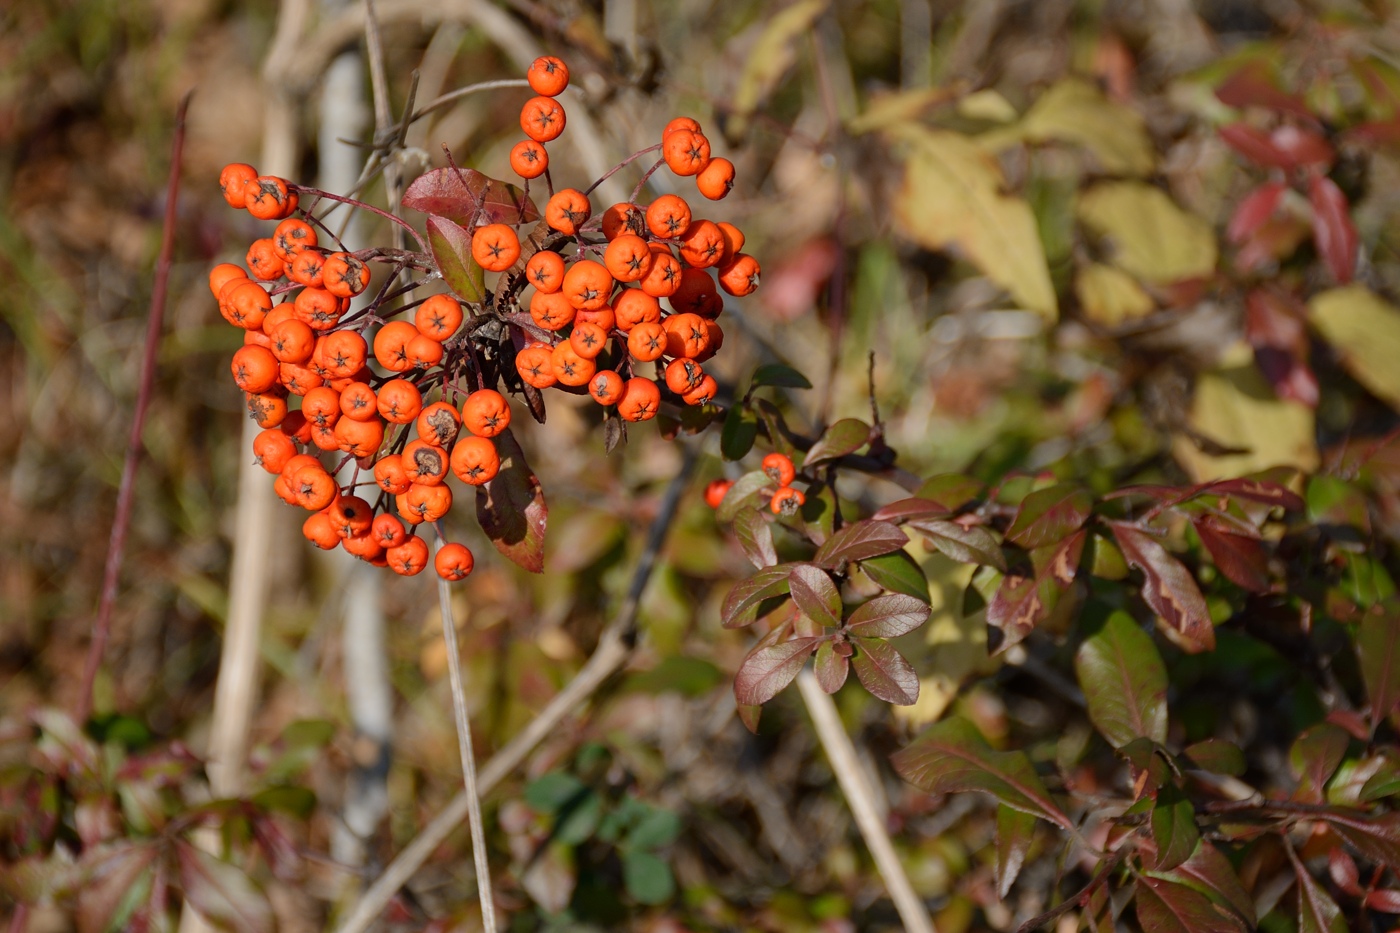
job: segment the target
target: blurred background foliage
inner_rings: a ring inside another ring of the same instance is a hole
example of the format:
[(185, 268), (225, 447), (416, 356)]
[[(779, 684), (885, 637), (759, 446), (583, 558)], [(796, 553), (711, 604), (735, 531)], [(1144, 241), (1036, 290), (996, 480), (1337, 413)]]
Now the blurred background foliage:
[[(1400, 167), (1385, 130), (1400, 100), (1400, 37), (1390, 4), (1285, 0), (869, 0), (770, 2), (510, 0), (496, 8), (572, 67), (609, 165), (647, 144), (674, 114), (694, 114), (738, 167), (738, 187), (710, 215), (740, 224), (765, 270), (762, 290), (725, 311), (732, 324), (717, 373), (732, 398), (758, 363), (789, 362), (813, 379), (812, 391), (778, 393), (790, 422), (803, 431), (878, 408), (901, 466), (920, 475), (959, 469), (993, 484), (1012, 470), (1077, 478), (1100, 493), (1125, 480), (1178, 482), (1278, 465), (1337, 471), (1353, 438), (1381, 437), (1395, 425), (1394, 309), (1349, 298), (1323, 346), (1270, 343), (1249, 330), (1244, 294), (1256, 281), (1278, 279), (1303, 300), (1335, 283), (1299, 208), (1281, 208), (1250, 267), (1225, 232), (1239, 202), (1269, 174), (1238, 157), (1217, 130), (1238, 116), (1213, 91), (1249, 61), (1314, 112), (1338, 149), (1328, 171), (1349, 202), (1366, 259), (1356, 276), (1377, 295), (1400, 285), (1393, 221)], [(214, 179), (226, 161), (258, 161), (267, 95), (259, 77), (278, 11), (272, 2), (16, 0), (0, 11), (0, 513), (0, 704), (11, 738), (30, 709), (74, 707), (138, 373), (177, 100), (194, 87), (171, 299), (114, 636), (98, 686), (96, 740), (137, 755), (176, 742), (203, 749), (224, 618), (242, 414), (226, 368), (237, 338), (220, 320), (204, 279), (213, 262), (239, 258), (255, 227), (222, 204)], [(750, 636), (719, 627), (719, 601), (749, 566), (698, 496), (703, 479), (739, 474), (710, 432), (700, 465), (643, 599), (641, 650), (586, 717), (557, 732), (487, 801), (499, 901), (518, 928), (864, 930), (898, 925), (799, 706), (789, 694), (771, 704), (755, 737), (734, 718), (731, 679)], [(455, 606), (479, 751), (500, 747), (578, 670), (617, 606), (680, 451), (646, 425), (610, 457), (589, 407), (554, 400), (547, 425), (520, 431), (551, 505), (545, 575), (529, 576), (499, 557), (473, 526), (454, 530), (479, 556)], [(981, 618), (963, 609), (972, 569), (917, 551), (930, 582), (935, 617), (909, 651), (925, 685), (920, 705), (897, 713), (849, 685), (836, 699), (875, 780), (902, 858), (941, 930), (1008, 929), (1047, 906), (1058, 866), (1035, 849), (1021, 885), (1003, 902), (992, 885), (993, 812), (969, 798), (934, 798), (898, 781), (884, 759), (953, 703), (995, 742), (1015, 732), (1040, 744), (1037, 760), (1077, 761), (1091, 737), (1081, 722), (1062, 732), (1072, 698), (987, 656)], [(337, 569), (304, 546), (293, 510), (280, 510), (254, 760), (260, 782), (314, 792), (293, 826), (304, 875), (261, 878), (282, 929), (319, 929), (351, 880), (325, 856), (354, 752), (338, 645)], [(386, 583), (395, 722), (389, 813), (370, 866), (381, 865), (449, 800), (459, 780), (433, 581), (415, 577)], [(1289, 732), (1321, 715), (1287, 656), (1246, 634), (1222, 634), (1220, 651), (1172, 671), (1181, 684), (1232, 683), (1227, 703), (1183, 695), (1185, 732), (1207, 736), (1225, 718), (1243, 735), (1286, 713)], [(519, 73), (508, 54), (454, 11), (472, 4), (380, 2), (391, 98), (399, 111), (415, 67), (449, 88)], [(504, 177), (520, 99), (514, 92), (468, 98), (414, 127), (417, 167), (444, 164), (443, 142), (461, 164)], [(466, 834), (460, 832), (418, 873), (388, 915), (395, 928), (474, 928)], [(305, 127), (300, 177), (311, 182), (337, 128), (314, 125), (328, 3), (293, 54)], [(1361, 505), (1341, 479), (1311, 499), (1318, 513), (1396, 519), (1393, 474), (1379, 469)], [(1394, 589), (1381, 563), (1354, 568), (1353, 588), (1387, 598)], [(887, 502), (897, 491), (872, 479), (839, 489), (858, 507)], [(67, 929), (63, 905), (31, 916), (31, 929)], [(583, 181), (583, 159), (564, 151), (554, 175)], [(1283, 376), (1259, 355), (1261, 345), (1284, 353)], [(1335, 138), (1341, 130), (1372, 124), (1372, 137)], [(197, 768), (178, 793), (198, 801)]]

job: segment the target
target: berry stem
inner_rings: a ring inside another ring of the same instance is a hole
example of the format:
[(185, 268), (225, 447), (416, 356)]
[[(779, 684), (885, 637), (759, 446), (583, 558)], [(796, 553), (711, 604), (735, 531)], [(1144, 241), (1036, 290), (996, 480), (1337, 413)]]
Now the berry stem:
[(419, 233), (407, 222), (393, 214), (356, 199), (333, 194), (316, 188), (300, 185), (289, 184), (288, 188), (299, 193), (303, 192), (316, 197), (350, 205), (351, 207), (363, 209), (388, 220), (408, 231), (418, 243), (425, 253), (431, 253), (430, 248)]
[(608, 171), (583, 192), (585, 196), (589, 196), (596, 189), (624, 167), (647, 153), (658, 151), (662, 148), (661, 143), (641, 150), (628, 157)]
[(658, 160), (641, 178), (634, 189), (630, 198), (629, 202), (635, 203), (645, 185), (650, 178), (665, 162), (664, 158)]
[(479, 92), (507, 88), (521, 87), (528, 88), (530, 83), (525, 79), (502, 79), (492, 81), (482, 82), (464, 87), (442, 95), (412, 114), (407, 123), (411, 124), (437, 109), (461, 98)]
[(179, 105), (176, 116), (160, 249), (156, 266), (134, 414), (122, 471), (101, 591), (75, 717), (81, 727), (92, 713), (94, 682), (102, 661), (108, 639), (134, 501), (134, 481), (142, 450), (142, 434), (152, 395), (177, 225), (177, 208), (186, 124), (186, 116), (192, 92), (186, 92)]

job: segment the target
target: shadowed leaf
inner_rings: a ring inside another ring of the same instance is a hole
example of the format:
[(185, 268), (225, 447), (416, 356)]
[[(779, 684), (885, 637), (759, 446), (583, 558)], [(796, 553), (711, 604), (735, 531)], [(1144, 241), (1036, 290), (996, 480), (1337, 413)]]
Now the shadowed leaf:
[(1214, 628), (1204, 599), (1194, 579), (1183, 565), (1168, 553), (1155, 538), (1133, 525), (1120, 522), (1108, 522), (1113, 533), (1128, 562), (1143, 571), (1145, 578), (1142, 592), (1145, 600), (1163, 621), (1180, 647), (1193, 653), (1214, 649), (1215, 644)]
[(755, 567), (761, 569), (772, 566), (777, 563), (777, 556), (774, 547), (771, 527), (756, 508), (740, 512), (734, 523), (735, 533), (747, 557)]
[(807, 452), (803, 462), (804, 469), (822, 461), (833, 459), (854, 452), (864, 446), (869, 440), (870, 426), (858, 419), (848, 418), (836, 421), (826, 429)]
[(1373, 729), (1386, 719), (1400, 701), (1400, 617), (1392, 613), (1367, 613), (1361, 621), (1356, 640), (1356, 649), (1371, 705), (1370, 719)]
[(1350, 738), (1340, 727), (1329, 723), (1322, 723), (1304, 730), (1294, 741), (1289, 751), (1289, 766), (1293, 776), (1300, 782), (1294, 798), (1305, 802), (1318, 803), (1323, 800), (1325, 787), (1340, 765), (1347, 750)]
[(215, 926), (247, 933), (263, 933), (274, 928), (273, 912), (264, 895), (241, 869), (179, 839), (174, 842), (181, 887), (187, 900), (201, 916)]
[(736, 405), (728, 411), (722, 427), (720, 444), (722, 457), (730, 461), (742, 459), (751, 449), (756, 439), (758, 431), (758, 418), (744, 405)]
[(814, 674), (819, 685), (827, 694), (833, 694), (841, 688), (848, 676), (850, 663), (848, 657), (835, 651), (832, 641), (826, 641), (818, 648), (814, 663)]
[(860, 638), (857, 642), (857, 651), (849, 660), (860, 682), (873, 696), (895, 705), (910, 706), (917, 701), (920, 687), (919, 678), (907, 661), (893, 646), (884, 640)]
[(1354, 810), (1333, 807), (1321, 816), (1348, 842), (1366, 857), (1383, 864), (1394, 866), (1400, 865), (1400, 813), (1392, 812), (1377, 816), (1369, 816)]
[(950, 509), (931, 499), (918, 497), (911, 497), (891, 503), (879, 509), (870, 517), (874, 520), (900, 522), (916, 518), (929, 519), (940, 519), (952, 513)]
[(823, 638), (817, 637), (802, 637), (775, 644), (758, 646), (746, 657), (736, 674), (734, 687), (736, 700), (740, 705), (761, 705), (774, 697), (791, 683)]
[(998, 654), (1021, 642), (1037, 626), (1051, 617), (1074, 579), (1087, 536), (1087, 531), (1079, 531), (1054, 544), (1039, 548), (1032, 552), (1032, 572), (1029, 577), (1017, 572), (1008, 573), (1003, 579), (987, 608), (988, 644), (994, 655)]
[(742, 476), (731, 486), (716, 510), (716, 521), (720, 523), (734, 522), (741, 511), (748, 507), (756, 507), (761, 498), (760, 491), (771, 484), (771, 480), (761, 471), (753, 471)]
[(1160, 870), (1168, 870), (1176, 867), (1189, 858), (1199, 842), (1200, 834), (1195, 821), (1194, 808), (1189, 798), (1175, 785), (1167, 784), (1161, 788), (1152, 811), (1150, 823), (1156, 848), (1155, 867)]
[(931, 477), (923, 483), (917, 491), (917, 497), (931, 500), (941, 504), (950, 510), (956, 510), (979, 497), (983, 491), (983, 483), (973, 478), (959, 473), (945, 473)]
[(996, 859), (995, 872), (997, 895), (1004, 899), (1023, 866), (1032, 842), (1036, 816), (1004, 805), (999, 805), (997, 811), (996, 838)]
[(796, 606), (812, 620), (827, 628), (841, 625), (842, 606), (839, 592), (828, 573), (814, 564), (803, 563), (792, 566), (789, 576), (790, 593)]
[(944, 720), (927, 730), (892, 758), (895, 769), (904, 778), (929, 793), (940, 794), (975, 791), (990, 794), (1005, 805), (1049, 821), (1065, 829), (1071, 829), (1073, 824), (1046, 790), (1025, 752), (993, 750), (971, 722), (955, 717)]
[(1246, 761), (1242, 750), (1235, 744), (1217, 739), (1207, 739), (1188, 746), (1183, 750), (1183, 754), (1193, 766), (1209, 772), (1234, 776), (1241, 776), (1246, 769)]
[(435, 262), (445, 282), (459, 298), (470, 303), (479, 303), (485, 299), (484, 271), (471, 255), (471, 234), (461, 226), (444, 217), (430, 216), (426, 223), (427, 238)]
[(927, 603), (910, 596), (899, 594), (891, 594), (875, 597), (856, 608), (847, 622), (847, 629), (850, 634), (863, 637), (893, 638), (911, 632), (928, 620), (931, 611)]
[(1134, 901), (1136, 912), (1144, 933), (1244, 933), (1245, 928), (1238, 918), (1215, 904), (1204, 894), (1189, 886), (1150, 875), (1145, 875), (1139, 880)]
[(1166, 670), (1155, 643), (1126, 612), (1118, 611), (1111, 614), (1100, 628), (1080, 645), (1075, 658), (1076, 675), (1087, 702), (1090, 719), (1101, 734), (1115, 747), (1121, 747), (1138, 738), (1147, 738), (1159, 743), (1165, 742), (1167, 733)]
[(937, 520), (913, 520), (907, 524), (921, 532), (931, 546), (955, 561), (988, 565), (1005, 572), (1006, 564), (997, 539), (985, 528), (977, 525), (966, 527), (957, 522)]
[(886, 590), (911, 596), (926, 603), (931, 602), (927, 578), (919, 565), (905, 550), (901, 550), (860, 561), (859, 566), (872, 581)]
[(722, 608), (721, 616), (724, 627), (730, 628), (741, 627), (756, 621), (759, 605), (767, 598), (788, 593), (789, 585), (789, 574), (793, 566), (789, 563), (766, 568), (739, 582), (729, 593)]
[(119, 923), (138, 906), (136, 902), (150, 879), (155, 862), (160, 853), (160, 846), (153, 841), (106, 843), (85, 851), (80, 864), (82, 883), (77, 892), (76, 924), (80, 933), (101, 933)]
[(1314, 878), (1289, 847), (1288, 854), (1293, 863), (1298, 883), (1298, 933), (1346, 933), (1348, 926), (1339, 906)]
[(815, 563), (833, 569), (847, 562), (864, 560), (901, 550), (909, 541), (908, 536), (898, 526), (891, 523), (871, 520), (863, 520), (847, 525), (831, 536), (819, 549), (813, 559)]
[(1160, 872), (1152, 870), (1151, 874), (1164, 880), (1186, 885), (1202, 893), (1218, 906), (1236, 915), (1248, 929), (1256, 925), (1253, 897), (1244, 889), (1231, 862), (1208, 841), (1202, 839), (1188, 859), (1170, 871)]
[(802, 373), (791, 367), (777, 363), (760, 366), (754, 373), (751, 385), (755, 387), (768, 386), (808, 389), (812, 389), (812, 384)]
[(494, 438), (501, 465), (497, 476), (476, 490), (476, 515), (481, 528), (502, 554), (526, 570), (538, 573), (543, 571), (543, 560), (548, 511), (540, 482), (526, 461), (523, 453), (510, 430), (506, 430)]
[(1024, 498), (1006, 535), (1006, 539), (1029, 550), (1056, 543), (1079, 529), (1089, 517), (1094, 501), (1087, 490), (1071, 484), (1058, 484), (1029, 494)]
[(1199, 516), (1194, 523), (1196, 531), (1222, 574), (1241, 587), (1255, 593), (1267, 592), (1270, 587), (1270, 578), (1267, 553), (1260, 541), (1220, 529), (1210, 516)]

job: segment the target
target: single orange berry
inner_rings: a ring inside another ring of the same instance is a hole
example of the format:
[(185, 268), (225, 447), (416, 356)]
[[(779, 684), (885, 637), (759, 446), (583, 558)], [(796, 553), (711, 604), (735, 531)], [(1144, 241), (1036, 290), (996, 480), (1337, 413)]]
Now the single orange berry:
[(406, 539), (402, 544), (386, 549), (385, 554), (388, 560), (388, 565), (395, 573), (405, 576), (413, 576), (425, 569), (428, 559), (428, 547), (423, 538), (415, 535)]
[(614, 286), (614, 278), (605, 266), (592, 260), (576, 260), (566, 271), (563, 282), (562, 292), (573, 307), (582, 310), (595, 310), (608, 303)]
[(663, 138), (662, 151), (664, 159), (674, 173), (681, 176), (690, 176), (695, 175), (704, 169), (710, 161), (710, 145), (708, 140), (701, 132), (685, 129), (679, 129)]
[(538, 94), (547, 97), (556, 97), (569, 85), (569, 70), (563, 61), (554, 56), (541, 56), (533, 62), (527, 72), (527, 80), (531, 88)]
[(730, 160), (720, 157), (714, 157), (696, 176), (697, 190), (705, 197), (711, 200), (722, 200), (732, 188), (735, 175), (735, 167)]
[(368, 286), (371, 277), (368, 265), (351, 254), (340, 252), (335, 252), (326, 257), (323, 266), (323, 287), (337, 297), (349, 298), (359, 294)]
[[(415, 428), (419, 438), (426, 442), (445, 449), (459, 435), (461, 420), (455, 406), (445, 401), (438, 401), (424, 407), (415, 422)], [(409, 469), (406, 462), (404, 468)]]
[(543, 174), (548, 169), (548, 155), (546, 149), (541, 143), (534, 140), (526, 140), (518, 143), (513, 147), (509, 155), (509, 163), (513, 171), (522, 178), (533, 179)]
[(653, 235), (662, 238), (682, 237), (691, 223), (692, 213), (687, 203), (681, 197), (671, 194), (659, 196), (646, 209), (646, 220), (648, 228)]
[(459, 581), (470, 575), (474, 566), (474, 560), (471, 550), (459, 543), (454, 542), (441, 545), (434, 559), (434, 567), (439, 576), (446, 580), (453, 582)]
[(751, 293), (759, 287), (761, 270), (757, 260), (745, 253), (738, 253), (726, 263), (719, 267), (719, 285), (728, 293), (737, 297), (743, 297)]
[(272, 238), (278, 256), (286, 263), (291, 264), (301, 252), (317, 245), (317, 235), (315, 229), (305, 221), (295, 218), (286, 218), (275, 228)]
[(462, 405), (462, 423), (474, 434), (481, 437), (495, 437), (508, 428), (511, 418), (508, 402), (500, 393), (492, 389), (481, 389), (470, 394)]
[[(463, 320), (462, 306), (458, 300), (451, 295), (439, 294), (430, 297), (423, 302), (415, 312), (414, 325), (420, 333), (440, 343), (449, 339), (457, 330)], [(376, 358), (378, 353), (376, 344)]]
[(655, 383), (650, 380), (638, 377), (634, 377), (626, 382), (623, 388), (622, 395), (618, 402), (618, 414), (627, 421), (639, 422), (649, 420), (658, 413), (660, 402), (660, 392)]
[(618, 373), (612, 370), (602, 370), (596, 372), (588, 383), (590, 397), (603, 406), (616, 404), (622, 396), (624, 385), (624, 381)]
[(555, 140), (563, 131), (566, 124), (565, 112), (562, 106), (550, 97), (540, 96), (528, 100), (521, 110), (520, 123), (522, 129), (531, 139), (541, 143)]
[(557, 382), (552, 365), (552, 353), (549, 347), (537, 344), (522, 349), (517, 354), (515, 360), (516, 368), (523, 382), (537, 389), (549, 388)]
[(493, 442), (485, 437), (467, 435), (458, 439), (452, 450), (450, 457), (450, 467), (454, 475), (468, 485), (479, 486), (488, 482), (498, 474), (500, 465), (499, 454)]
[(712, 481), (707, 485), (704, 494), (704, 501), (712, 508), (718, 508), (729, 490), (734, 484), (732, 480), (720, 478)]
[(805, 504), (805, 494), (793, 488), (785, 486), (777, 490), (770, 501), (770, 510), (775, 514), (782, 516), (792, 516)]
[(408, 477), (400, 454), (390, 454), (378, 459), (373, 468), (373, 473), (376, 484), (385, 491), (393, 495), (399, 495), (407, 492), (412, 483)]
[(613, 278), (620, 282), (628, 283), (640, 280), (649, 272), (653, 259), (653, 255), (643, 238), (630, 234), (623, 234), (611, 241), (606, 248), (604, 254), (604, 265)]
[(245, 188), (251, 183), (257, 182), (257, 171), (250, 165), (243, 163), (230, 163), (222, 169), (219, 178), (219, 183), (223, 197), (229, 206), (240, 209), (246, 208), (245, 193)]
[(697, 133), (702, 132), (701, 126), (697, 121), (690, 117), (681, 116), (671, 119), (663, 129), (662, 136), (663, 142), (672, 134), (680, 130), (686, 130)]
[(481, 267), (492, 272), (501, 272), (512, 267), (520, 255), (521, 249), (518, 237), (514, 229), (504, 223), (495, 223), (479, 228), (472, 235), (472, 256)]
[(780, 452), (773, 452), (766, 455), (761, 462), (761, 467), (763, 471), (777, 486), (782, 487), (790, 486), (796, 475), (794, 464), (788, 456)]
[(591, 215), (591, 205), (587, 196), (582, 192), (572, 188), (566, 188), (555, 193), (546, 203), (544, 218), (551, 228), (566, 235), (574, 236)]
[(551, 250), (539, 250), (531, 256), (526, 265), (525, 272), (527, 281), (541, 293), (555, 293), (561, 288), (565, 269), (564, 260), (558, 252)]

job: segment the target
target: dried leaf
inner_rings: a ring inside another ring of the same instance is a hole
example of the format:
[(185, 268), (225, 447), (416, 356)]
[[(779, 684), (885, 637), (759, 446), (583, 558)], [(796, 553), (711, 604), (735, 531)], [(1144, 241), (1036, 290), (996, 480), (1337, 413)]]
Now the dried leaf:
[(774, 697), (791, 683), (823, 638), (819, 637), (801, 637), (771, 645), (760, 644), (745, 658), (735, 676), (734, 689), (737, 703), (741, 705), (761, 705)]
[(509, 428), (493, 438), (500, 458), (500, 470), (494, 479), (476, 489), (476, 515), (482, 530), (502, 554), (526, 570), (538, 573), (543, 571), (544, 548), (548, 511), (540, 482), (528, 464)]
[(891, 759), (895, 768), (902, 777), (929, 793), (938, 794), (976, 791), (990, 794), (1002, 804), (1046, 820), (1067, 830), (1073, 829), (1073, 824), (1046, 790), (1025, 753), (1020, 751), (1003, 752), (992, 749), (973, 724), (955, 716), (934, 725)]
[(808, 33), (817, 19), (827, 8), (829, 0), (798, 0), (788, 6), (770, 14), (757, 41), (749, 51), (729, 108), (729, 115), (724, 134), (732, 141), (740, 140), (746, 132), (750, 117), (773, 91), (795, 61), (797, 41)]
[(1080, 195), (1077, 210), (1080, 220), (1096, 233), (1113, 242), (1115, 264), (1144, 281), (1165, 285), (1188, 279), (1205, 278), (1214, 274), (1217, 256), (1214, 234), (1207, 221), (1178, 207), (1165, 192), (1147, 183), (1123, 181), (1098, 183)]
[(1080, 78), (1070, 77), (1061, 80), (1038, 98), (1012, 132), (1031, 142), (1066, 142), (1080, 146), (1092, 153), (1105, 171), (1111, 174), (1140, 176), (1150, 174), (1155, 166), (1155, 150), (1141, 116), (1133, 109), (1109, 100), (1092, 84)]
[(807, 617), (825, 627), (833, 627), (841, 625), (842, 607), (840, 594), (828, 573), (814, 564), (800, 563), (792, 566), (789, 576), (790, 595), (796, 605)]
[(1044, 250), (1030, 206), (1024, 200), (1004, 193), (1005, 181), (995, 159), (962, 134), (907, 123), (891, 129), (891, 136), (908, 147), (903, 186), (894, 200), (895, 216), (903, 233), (931, 251), (955, 247), (994, 282), (1006, 289), (1020, 306), (1040, 313), (1051, 323), (1058, 317), (1058, 306)]
[(1167, 552), (1155, 538), (1133, 525), (1121, 522), (1108, 522), (1113, 533), (1128, 562), (1143, 571), (1145, 578), (1142, 592), (1145, 600), (1162, 621), (1179, 646), (1191, 653), (1214, 649), (1215, 643), (1214, 628), (1204, 599), (1195, 580), (1184, 566)]
[(1088, 263), (1077, 271), (1075, 279), (1075, 293), (1085, 317), (1096, 323), (1112, 328), (1150, 314), (1155, 308), (1155, 302), (1133, 277), (1115, 267), (1099, 263)]
[(1080, 646), (1075, 657), (1076, 675), (1088, 705), (1089, 717), (1101, 734), (1117, 749), (1138, 738), (1147, 738), (1159, 744), (1165, 742), (1167, 733), (1166, 669), (1155, 643), (1125, 611), (1115, 611)]
[(917, 702), (919, 691), (919, 678), (905, 658), (888, 642), (880, 639), (858, 638), (856, 642), (857, 650), (849, 660), (860, 682), (873, 696), (895, 705), (910, 706)]

